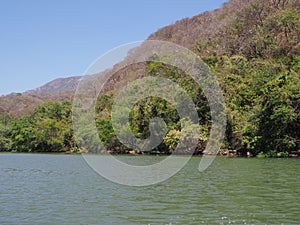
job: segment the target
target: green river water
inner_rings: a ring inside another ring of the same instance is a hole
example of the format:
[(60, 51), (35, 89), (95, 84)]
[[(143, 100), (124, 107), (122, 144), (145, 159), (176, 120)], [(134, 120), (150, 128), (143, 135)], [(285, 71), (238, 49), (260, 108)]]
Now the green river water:
[[(0, 154), (0, 224), (91, 224), (146, 224), (287, 224), (300, 224), (300, 159), (294, 159), (216, 158), (211, 166), (205, 171), (201, 173), (197, 170), (201, 157), (193, 157), (183, 170), (163, 183), (145, 187), (133, 187), (118, 185), (107, 180), (95, 173), (79, 155), (17, 154)], [(119, 156), (125, 160), (151, 163), (161, 159), (156, 156)]]

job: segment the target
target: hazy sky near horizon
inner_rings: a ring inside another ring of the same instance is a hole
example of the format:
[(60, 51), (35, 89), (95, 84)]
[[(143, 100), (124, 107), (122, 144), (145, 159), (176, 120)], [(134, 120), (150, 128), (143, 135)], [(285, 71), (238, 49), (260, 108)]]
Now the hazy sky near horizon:
[(131, 42), (145, 40), (150, 34), (167, 25), (172, 24), (178, 20), (192, 16), (221, 7), (226, 0), (214, 0), (210, 1), (200, 0), (154, 0), (150, 1), (132, 0), (123, 1), (117, 0), (79, 0), (75, 1), (67, 0), (40, 1), (36, 0), (0, 0), (0, 70), (1, 82), (0, 95), (8, 94), (14, 92), (21, 92), (38, 87), (56, 78), (82, 75), (91, 63), (106, 52), (120, 45)]

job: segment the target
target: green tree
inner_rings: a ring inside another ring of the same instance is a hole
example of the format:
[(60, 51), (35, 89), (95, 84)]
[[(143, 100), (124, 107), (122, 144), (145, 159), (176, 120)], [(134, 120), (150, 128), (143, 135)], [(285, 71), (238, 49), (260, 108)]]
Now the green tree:
[(11, 124), (13, 119), (10, 115), (6, 115), (6, 114), (0, 117), (0, 152), (3, 151), (5, 151), (6, 152), (11, 150), (12, 143), (11, 136)]
[(11, 129), (12, 143), (12, 150), (20, 152), (58, 152), (71, 150), (72, 152), (77, 150), (74, 138), (71, 117), (71, 103), (66, 101), (60, 102), (49, 101), (43, 104), (39, 105), (31, 116), (27, 116), (21, 117), (14, 122)]
[(276, 153), (285, 152), (291, 152), (298, 149), (300, 147), (299, 143), (300, 139), (299, 137), (300, 131), (300, 111), (299, 107), (300, 97), (299, 87), (300, 79), (296, 75), (288, 72), (281, 74), (273, 81), (268, 83), (265, 88), (263, 106), (259, 119), (259, 129), (257, 135), (259, 137), (257, 144), (256, 151), (267, 153), (268, 151), (272, 151)]

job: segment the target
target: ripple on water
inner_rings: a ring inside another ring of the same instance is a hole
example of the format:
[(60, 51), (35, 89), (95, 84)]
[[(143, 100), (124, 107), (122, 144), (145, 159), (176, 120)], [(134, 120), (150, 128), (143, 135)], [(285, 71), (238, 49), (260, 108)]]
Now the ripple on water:
[[(128, 187), (114, 184), (100, 177), (90, 169), (80, 156), (44, 155), (0, 154), (0, 224), (129, 224), (287, 224), (299, 224), (300, 218), (299, 210), (300, 204), (300, 181), (299, 177), (300, 167), (300, 160), (289, 159), (285, 160), (269, 159), (237, 159), (217, 158), (208, 170), (202, 173), (197, 170), (200, 158), (196, 157), (192, 159), (186, 167), (175, 176), (162, 183), (147, 187)], [(143, 160), (143, 157), (133, 157), (125, 160)], [(151, 157), (146, 157), (146, 163), (151, 162)], [(152, 162), (158, 161), (156, 156)]]

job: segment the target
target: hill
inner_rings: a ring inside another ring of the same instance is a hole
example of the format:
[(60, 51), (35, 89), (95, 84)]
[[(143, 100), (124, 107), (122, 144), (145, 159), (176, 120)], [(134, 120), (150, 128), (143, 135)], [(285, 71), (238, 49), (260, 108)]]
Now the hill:
[[(224, 4), (222, 8), (178, 21), (174, 24), (160, 29), (149, 36), (149, 40), (161, 40), (173, 42), (189, 48), (201, 57), (209, 66), (212, 72), (216, 75), (222, 89), (226, 101), (227, 123), (226, 135), (223, 149), (236, 152), (240, 154), (260, 155), (274, 157), (281, 157), (300, 154), (300, 98), (300, 2), (296, 0), (232, 0)], [(96, 122), (99, 129), (99, 134), (109, 149), (117, 153), (124, 153), (129, 151), (117, 140), (110, 121), (110, 112), (113, 97), (122, 86), (136, 78), (135, 71), (139, 71), (138, 76), (166, 76), (179, 84), (190, 93), (195, 102), (201, 122), (202, 135), (199, 139), (198, 153), (202, 152), (205, 145), (210, 128), (210, 114), (205, 97), (199, 88), (193, 87), (194, 83), (180, 71), (161, 64), (149, 62), (138, 65), (132, 65), (117, 72), (107, 83), (96, 106), (97, 114)], [(71, 108), (61, 109), (69, 104), (56, 105), (52, 103), (43, 105), (34, 111), (35, 107), (40, 103), (50, 100), (57, 100), (72, 99), (78, 78), (58, 79), (36, 90), (19, 95), (11, 95), (0, 98), (0, 104), (2, 113), (19, 116), (35, 112), (25, 124), (31, 124), (31, 128), (36, 128), (36, 133), (40, 133), (41, 127), (40, 114), (47, 121), (57, 122), (62, 120), (62, 114), (69, 113)], [(133, 122), (132, 127), (135, 136), (143, 139), (149, 137), (149, 129), (148, 125), (151, 118), (158, 116), (168, 121), (168, 128), (167, 135), (163, 143), (154, 151), (168, 154), (173, 151), (181, 135), (180, 120), (170, 105), (158, 99), (150, 98), (137, 104), (132, 113)], [(38, 151), (39, 144), (29, 132), (17, 133), (24, 127), (24, 121), (20, 118), (21, 122), (17, 123), (12, 140), (16, 147), (21, 135), (26, 136), (21, 141), (34, 139), (32, 151)], [(65, 143), (70, 143), (75, 138), (69, 133), (71, 127), (65, 135), (66, 140), (59, 139), (59, 145), (62, 150)], [(45, 135), (43, 143), (43, 149), (51, 148)], [(68, 126), (60, 122), (54, 130), (60, 131), (57, 127)], [(57, 110), (61, 112), (56, 120)], [(56, 137), (62, 137), (57, 132)], [(58, 140), (54, 139), (53, 144)], [(48, 116), (47, 111), (51, 112)]]
[[(279, 57), (291, 54), (295, 55), (300, 53), (299, 35), (299, 27), (291, 21), (296, 15), (288, 15), (290, 13), (299, 11), (299, 1), (291, 0), (232, 0), (225, 3), (222, 8), (218, 9), (178, 21), (174, 24), (162, 28), (149, 36), (148, 40), (161, 40), (173, 42), (191, 49), (205, 59), (214, 56), (225, 56), (242, 55), (248, 58), (253, 58), (257, 57), (264, 58), (272, 57), (277, 54)], [(4, 97), (0, 97), (0, 113), (4, 112), (19, 116), (29, 114), (40, 103), (48, 100), (71, 99), (74, 92), (80, 79), (80, 75), (76, 77), (59, 78), (35, 89), (27, 91), (21, 95), (9, 95)], [(20, 102), (18, 107), (13, 107), (16, 101)], [(32, 94), (36, 96), (32, 98)]]
[(9, 115), (17, 118), (23, 116), (32, 114), (35, 108), (39, 105), (43, 103), (47, 102), (51, 100), (56, 101), (60, 101), (67, 100), (72, 101), (73, 97), (73, 91), (70, 92), (66, 91), (67, 92), (60, 93), (46, 94), (42, 93), (36, 94), (21, 94), (23, 93), (12, 94), (0, 97), (0, 115)]
[(14, 117), (18, 117), (26, 115), (30, 115), (39, 104), (44, 103), (51, 100), (56, 101), (60, 101), (67, 100), (72, 101), (74, 93), (79, 82), (81, 78), (80, 76), (75, 76), (73, 77), (63, 78), (59, 78), (49, 82), (42, 86), (32, 90), (29, 90), (23, 93), (14, 93), (4, 96), (0, 96), (0, 115), (8, 114)]
[[(227, 115), (227, 125), (225, 141), (222, 147), (224, 151), (244, 155), (258, 155), (272, 157), (296, 156), (300, 154), (300, 32), (300, 2), (293, 0), (232, 0), (224, 4), (222, 8), (193, 17), (178, 21), (174, 24), (160, 29), (149, 37), (150, 40), (160, 40), (169, 41), (189, 48), (201, 57), (209, 66), (211, 70), (217, 77), (225, 98)], [(168, 131), (163, 143), (154, 151), (168, 154), (173, 151), (178, 142), (181, 132), (178, 123), (182, 122), (174, 115), (171, 107), (159, 99), (152, 98), (141, 102), (134, 107), (131, 115), (133, 120), (131, 127), (134, 136), (144, 139), (149, 138), (149, 129), (148, 125), (151, 118), (158, 116), (169, 122)], [(115, 134), (110, 121), (110, 114), (112, 99), (122, 85), (132, 80), (132, 68), (127, 68), (114, 76), (108, 83), (107, 89), (108, 93), (101, 96), (97, 108), (99, 112), (97, 120), (101, 140), (114, 152), (123, 153), (129, 150), (116, 140)], [(202, 152), (207, 140), (207, 135), (210, 128), (210, 115), (205, 97), (201, 91), (192, 92), (198, 87), (191, 87), (192, 83), (182, 72), (157, 63), (145, 63), (144, 76), (166, 76), (179, 84), (190, 94), (195, 101), (200, 119), (200, 127), (203, 136), (199, 138), (198, 153)]]
[(59, 78), (49, 82), (42, 86), (32, 90), (27, 91), (23, 94), (27, 95), (34, 94), (36, 95), (41, 94), (54, 94), (70, 92), (75, 92), (76, 89), (79, 82), (81, 78), (81, 76), (75, 76), (73, 77), (63, 78)]
[(300, 54), (299, 31), (299, 14), (300, 2), (297, 0), (232, 0), (223, 4), (223, 7), (214, 11), (205, 13), (189, 18), (178, 21), (174, 24), (160, 29), (148, 38), (152, 39), (170, 41), (189, 48), (199, 53), (201, 57), (210, 56), (218, 56), (225, 55), (229, 56), (241, 54), (249, 58), (259, 57), (264, 58), (275, 56), (285, 56), (291, 54)]

